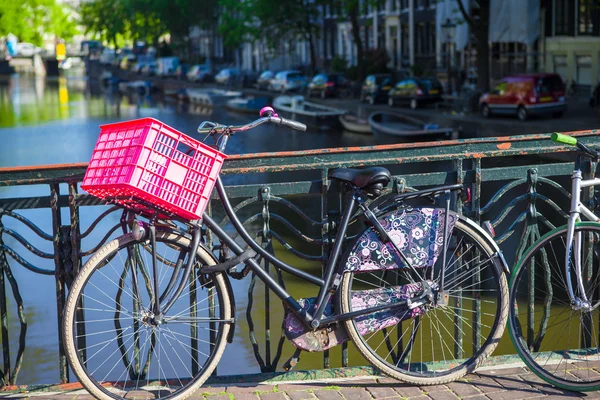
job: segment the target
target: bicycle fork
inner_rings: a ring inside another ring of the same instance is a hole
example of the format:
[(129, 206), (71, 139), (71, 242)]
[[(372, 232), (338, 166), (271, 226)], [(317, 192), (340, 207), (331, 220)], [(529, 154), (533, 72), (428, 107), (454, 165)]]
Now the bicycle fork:
[[(181, 251), (176, 262), (170, 279), (165, 289), (160, 293), (159, 284), (158, 261), (156, 243), (156, 224), (157, 218), (151, 218), (148, 224), (128, 217), (125, 211), (121, 221), (124, 232), (127, 225), (131, 225), (131, 230), (136, 240), (148, 240), (151, 249), (152, 261), (151, 267), (153, 276), (151, 309), (143, 311), (147, 320), (152, 324), (161, 324), (163, 318), (176, 301), (187, 285), (187, 278), (190, 274), (196, 258), (195, 256), (201, 240), (201, 229), (199, 225), (194, 225), (190, 232), (192, 236), (190, 247)], [(138, 283), (139, 279), (137, 270), (138, 266), (135, 260), (135, 255), (129, 253), (130, 264), (132, 279), (132, 289), (134, 297), (138, 300), (138, 306), (141, 311), (142, 306), (138, 299), (141, 299)]]

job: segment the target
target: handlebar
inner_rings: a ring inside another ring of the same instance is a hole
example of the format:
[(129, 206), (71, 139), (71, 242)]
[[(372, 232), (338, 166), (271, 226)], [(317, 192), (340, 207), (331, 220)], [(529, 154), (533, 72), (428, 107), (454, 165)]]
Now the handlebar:
[(268, 122), (277, 124), (301, 131), (306, 131), (307, 128), (305, 124), (295, 121), (279, 117), (271, 107), (265, 107), (260, 112), (260, 118), (245, 125), (240, 125), (236, 126), (230, 125), (223, 125), (207, 121), (203, 122), (198, 128), (198, 132), (201, 134), (208, 134), (212, 133), (217, 134), (232, 134), (236, 132), (249, 130)]
[(600, 159), (600, 152), (591, 149), (587, 146), (580, 142), (574, 137), (554, 132), (551, 136), (551, 140), (555, 142), (568, 145), (575, 146), (583, 153), (587, 156), (592, 158), (592, 159), (596, 160)]

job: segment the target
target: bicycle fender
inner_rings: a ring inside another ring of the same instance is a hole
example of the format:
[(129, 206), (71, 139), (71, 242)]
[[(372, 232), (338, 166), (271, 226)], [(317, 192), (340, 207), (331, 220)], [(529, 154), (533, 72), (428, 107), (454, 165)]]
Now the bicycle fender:
[(494, 253), (493, 256), (492, 261), (503, 270), (506, 274), (510, 274), (510, 270), (505, 259), (503, 254), (495, 240), (477, 223), (463, 216), (458, 215), (458, 217), (462, 223), (466, 225), (473, 230), (478, 233), (488, 246), (493, 249)]

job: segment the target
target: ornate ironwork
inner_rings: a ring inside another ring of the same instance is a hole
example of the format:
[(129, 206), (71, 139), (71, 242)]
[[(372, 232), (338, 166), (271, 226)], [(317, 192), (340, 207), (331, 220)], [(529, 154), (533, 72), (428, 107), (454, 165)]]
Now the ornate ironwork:
[[(229, 196), (237, 202), (236, 210), (243, 218), (245, 225), (268, 250), (281, 255), (283, 251), (312, 263), (325, 265), (344, 199), (338, 185), (327, 180), (329, 170), (335, 168), (380, 165), (388, 166), (396, 177), (387, 193), (411, 191), (419, 187), (460, 182), (472, 188), (472, 202), (464, 206), (458, 198), (452, 207), (496, 231), (496, 237), (511, 265), (544, 231), (563, 223), (570, 193), (563, 188), (572, 171), (572, 157), (560, 157), (571, 148), (550, 142), (548, 134), (522, 136), (309, 151), (230, 156), (223, 170)], [(46, 192), (36, 197), (0, 198), (0, 321), (2, 325), (3, 366), (0, 375), (3, 385), (15, 384), (22, 365), (27, 333), (23, 302), (12, 269), (19, 265), (35, 273), (56, 276), (57, 332), (61, 339), (62, 311), (67, 290), (82, 263), (103, 244), (120, 234), (117, 208), (101, 204), (95, 198), (77, 191), (87, 164), (0, 169), (0, 188), (27, 185), (46, 185)], [(282, 322), (274, 319), (275, 305), (266, 291), (264, 321), (258, 322), (252, 306), (259, 286), (252, 276), (248, 289), (248, 305), (246, 311), (250, 340), (258, 364), (262, 372), (274, 371), (282, 361), (292, 356), (288, 365), (293, 365), (298, 360), (299, 352), (283, 357), (283, 335), (274, 341), (272, 328)], [(8, 298), (12, 293), (19, 320), (19, 340), (14, 342), (9, 339)], [(481, 310), (478, 302), (474, 302), (474, 316), (471, 322), (475, 347), (479, 336)], [(595, 132), (570, 132), (585, 143), (598, 147), (600, 140)], [(17, 244), (32, 256), (53, 261), (54, 269), (30, 261), (11, 244)], [(62, 343), (58, 355), (60, 379), (66, 383), (69, 379)], [(27, 219), (27, 210), (48, 209), (47, 221)], [(43, 251), (33, 240), (52, 243), (53, 253)], [(208, 209), (214, 216), (224, 215), (215, 200)], [(343, 345), (341, 365), (348, 366), (348, 348)], [(237, 184), (236, 177), (250, 177), (257, 183)], [(248, 272), (242, 270), (231, 275), (242, 279)], [(331, 365), (328, 351), (324, 356), (324, 367)], [(212, 235), (208, 231), (204, 239), (212, 245)], [(216, 247), (225, 258), (229, 249)], [(221, 226), (228, 226), (229, 220), (221, 216)], [(454, 320), (461, 323), (466, 319), (458, 314)], [(51, 232), (46, 232), (39, 226), (51, 226)], [(61, 218), (68, 213), (68, 226)], [(588, 191), (586, 200), (591, 200), (593, 195)], [(61, 188), (66, 185), (67, 191), (61, 195)], [(265, 269), (269, 270), (269, 265), (261, 260)]]

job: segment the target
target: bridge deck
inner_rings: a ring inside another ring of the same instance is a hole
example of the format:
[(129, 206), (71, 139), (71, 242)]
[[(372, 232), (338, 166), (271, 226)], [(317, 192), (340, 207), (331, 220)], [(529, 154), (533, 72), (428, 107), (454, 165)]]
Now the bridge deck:
[[(548, 399), (571, 398), (600, 399), (600, 392), (576, 393), (555, 388), (545, 383), (524, 368), (511, 366), (495, 366), (484, 368), (458, 381), (443, 385), (421, 387), (403, 384), (392, 379), (375, 376), (360, 376), (352, 378), (334, 378), (311, 380), (260, 380), (265, 377), (270, 378), (272, 374), (246, 376), (242, 379), (233, 378), (228, 382), (222, 380), (206, 385), (188, 399), (217, 400), (369, 400), (373, 399), (448, 400), (455, 399), (478, 400), (482, 399), (501, 400), (509, 399), (514, 400), (539, 398)], [(93, 399), (77, 384), (72, 383), (63, 385), (37, 387), (12, 387), (3, 393), (0, 398), (26, 398), (66, 400), (79, 399)], [(294, 373), (290, 376), (323, 376), (328, 370)], [(132, 391), (128, 393), (128, 398), (144, 397), (145, 393)], [(333, 376), (336, 370), (329, 370)]]

